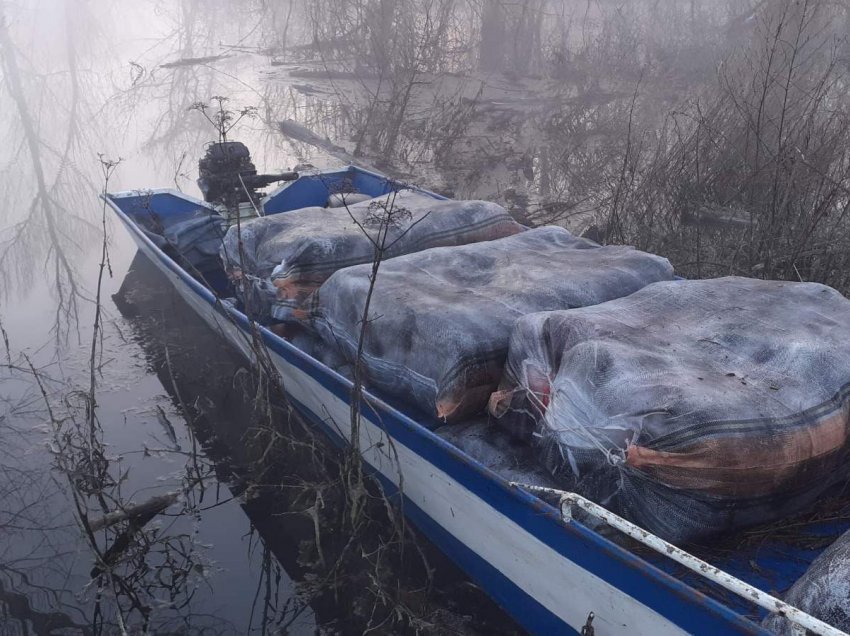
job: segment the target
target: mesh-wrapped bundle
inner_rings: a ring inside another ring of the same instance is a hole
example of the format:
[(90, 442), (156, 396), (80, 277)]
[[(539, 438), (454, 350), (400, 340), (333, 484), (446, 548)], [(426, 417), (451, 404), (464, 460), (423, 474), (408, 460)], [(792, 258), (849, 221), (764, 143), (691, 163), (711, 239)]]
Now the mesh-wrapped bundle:
[(196, 217), (182, 221), (165, 228), (163, 234), (166, 241), (191, 267), (190, 272), (195, 269), (202, 271), (212, 270), (219, 265), (218, 256), (226, 224), (225, 219), (217, 214), (202, 214)]
[(830, 486), (848, 477), (848, 395), (850, 384), (850, 302), (833, 289), (817, 284), (754, 280), (734, 277), (713, 280), (660, 282), (647, 287), (631, 296), (593, 307), (526, 316), (515, 324), (501, 389), (491, 397), (490, 412), (522, 437), (530, 431), (546, 465), (565, 487), (582, 493), (670, 541), (681, 542), (745, 526), (774, 520), (800, 511)]
[[(632, 293), (647, 284), (673, 277), (668, 260), (623, 246), (602, 247), (556, 227), (544, 227), (495, 241), (451, 248), (438, 248), (383, 261), (371, 299), (369, 323), (364, 344), (364, 361), (369, 384), (412, 403), (424, 412), (450, 421), (483, 410), (502, 373), (511, 329), (517, 318), (533, 312), (591, 305)], [(326, 342), (337, 345), (349, 359), (354, 359), (369, 285), (371, 264), (339, 270), (314, 294), (314, 325)]]
[(526, 444), (517, 443), (504, 431), (489, 421), (485, 415), (458, 423), (448, 424), (435, 429), (435, 433), (506, 480), (531, 485), (552, 488), (558, 487), (550, 474), (541, 467), (532, 449)]
[[(267, 313), (279, 320), (287, 320), (322, 283), (338, 269), (372, 261), (375, 255), (373, 243), (382, 227), (387, 229), (385, 259), (434, 247), (459, 245), (501, 238), (521, 232), (523, 228), (498, 204), (482, 201), (441, 200), (410, 190), (403, 190), (397, 193), (337, 208), (311, 207), (259, 218), (241, 226), (241, 230), (234, 226), (229, 229), (221, 248), (221, 256), (228, 274), (235, 279), (245, 277), (254, 282), (254, 299), (262, 306), (251, 309), (262, 317)], [(380, 223), (389, 210), (396, 222), (388, 225)], [(240, 234), (243, 247), (239, 251)], [(267, 285), (269, 277), (274, 287)]]
[[(821, 554), (785, 594), (783, 600), (789, 604), (827, 623), (843, 632), (850, 633), (850, 532), (847, 532)], [(773, 633), (783, 636), (792, 636), (797, 634), (788, 620), (773, 613), (763, 621), (764, 626)]]
[(227, 223), (223, 217), (207, 207), (198, 206), (189, 216), (163, 217), (157, 214), (147, 205), (140, 208), (143, 212), (136, 216), (137, 223), (142, 232), (158, 247), (178, 259), (192, 274), (196, 271), (208, 272), (220, 268), (219, 251), (225, 232)]

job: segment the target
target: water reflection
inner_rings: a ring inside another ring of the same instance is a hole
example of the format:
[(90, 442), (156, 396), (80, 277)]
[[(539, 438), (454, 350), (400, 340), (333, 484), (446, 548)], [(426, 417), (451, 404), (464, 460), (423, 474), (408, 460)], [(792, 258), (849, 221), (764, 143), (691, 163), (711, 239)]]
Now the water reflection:
[[(186, 338), (186, 323), (162, 321), (162, 316), (172, 312), (174, 301), (160, 277), (152, 278), (144, 266), (133, 270), (114, 300), (125, 317), (103, 333), (103, 364), (109, 373), (98, 393), (98, 418), (87, 419), (88, 396), (60, 378), (55, 365), (36, 366), (29, 355), (12, 351), (0, 375), (2, 444), (0, 467), (3, 477), (0, 495), (0, 622), (14, 632), (100, 634), (145, 632), (156, 633), (314, 633), (314, 614), (291, 579), (285, 573), (250, 519), (266, 511), (252, 506), (229, 450), (211, 425), (225, 421), (245, 424), (241, 388), (231, 382), (236, 363), (216, 339)], [(180, 382), (187, 368), (211, 374), (199, 377), (204, 391)], [(81, 362), (67, 361), (68, 372)]]

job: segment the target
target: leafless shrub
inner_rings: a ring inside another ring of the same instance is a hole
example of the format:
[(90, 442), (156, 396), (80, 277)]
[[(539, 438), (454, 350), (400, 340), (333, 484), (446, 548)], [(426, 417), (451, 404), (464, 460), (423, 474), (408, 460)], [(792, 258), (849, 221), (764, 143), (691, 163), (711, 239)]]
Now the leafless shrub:
[(589, 187), (607, 241), (632, 243), (644, 249), (670, 256), (683, 274), (701, 276), (736, 273), (774, 278), (818, 280), (847, 291), (850, 280), (846, 248), (850, 230), (847, 223), (850, 123), (847, 100), (847, 74), (840, 55), (846, 43), (833, 31), (837, 8), (826, 3), (809, 0), (797, 3), (784, 0), (763, 6), (750, 45), (726, 59), (717, 73), (717, 87), (671, 111), (658, 128), (633, 119), (645, 95), (636, 89), (626, 120), (628, 124), (622, 143), (600, 165), (603, 178)]
[(227, 141), (227, 135), (242, 119), (256, 117), (257, 107), (249, 106), (244, 107), (238, 111), (233, 111), (224, 106), (230, 99), (223, 96), (213, 96), (209, 104), (199, 101), (192, 104), (188, 109), (200, 112), (205, 119), (217, 130), (219, 144)]

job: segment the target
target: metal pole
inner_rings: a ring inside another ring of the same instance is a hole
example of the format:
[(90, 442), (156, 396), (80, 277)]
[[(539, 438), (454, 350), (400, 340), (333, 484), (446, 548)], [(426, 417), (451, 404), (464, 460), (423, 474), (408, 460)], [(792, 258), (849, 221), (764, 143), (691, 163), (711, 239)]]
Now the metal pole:
[(577, 494), (556, 489), (511, 482), (512, 486), (522, 488), (532, 493), (546, 494), (559, 497), (560, 512), (566, 521), (573, 521), (571, 507), (576, 506), (588, 513), (666, 557), (673, 560), (699, 575), (775, 614), (782, 616), (788, 620), (800, 634), (805, 634), (806, 630), (822, 636), (848, 636), (847, 634), (775, 597), (768, 594), (671, 544), (615, 514), (601, 506)]

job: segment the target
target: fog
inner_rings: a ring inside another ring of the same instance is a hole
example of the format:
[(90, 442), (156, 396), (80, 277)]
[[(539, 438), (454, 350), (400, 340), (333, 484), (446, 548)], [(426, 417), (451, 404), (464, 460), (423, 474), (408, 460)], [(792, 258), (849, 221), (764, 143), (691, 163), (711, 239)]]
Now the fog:
[[(821, 282), (850, 292), (850, 116), (848, 96), (850, 5), (844, 0), (338, 0), (36, 0), (0, 0), (0, 465), (0, 619), (40, 634), (55, 626), (77, 633), (294, 631), (483, 632), (519, 629), (448, 563), (434, 576), (428, 545), (370, 564), (372, 578), (344, 551), (335, 560), (322, 551), (366, 530), (333, 523), (330, 477), (312, 463), (321, 443), (285, 456), (305, 470), (256, 476), (242, 469), (258, 456), (245, 451), (245, 430), (232, 424), (272, 415), (258, 413), (244, 363), (194, 328), (192, 315), (159, 294), (162, 281), (133, 261), (136, 248), (97, 197), (102, 191), (171, 187), (198, 196), (197, 162), (217, 133), (193, 106), (223, 95), (232, 109), (255, 108), (229, 135), (246, 143), (260, 172), (311, 170), (354, 163), (453, 197), (496, 200), (527, 225), (557, 224), (606, 244), (626, 244), (667, 257), (686, 278), (736, 275)], [(179, 510), (143, 529), (107, 528), (92, 533), (90, 519), (164, 493), (178, 493)], [(412, 541), (405, 532), (380, 539), (381, 545)], [(136, 548), (109, 551), (120, 540)], [(299, 495), (283, 492), (301, 479)], [(381, 527), (377, 511), (368, 528)]]

